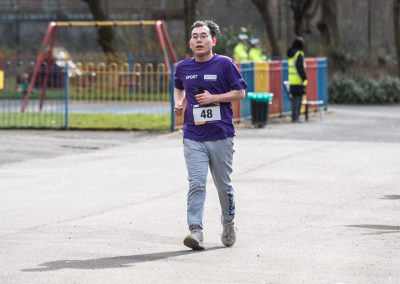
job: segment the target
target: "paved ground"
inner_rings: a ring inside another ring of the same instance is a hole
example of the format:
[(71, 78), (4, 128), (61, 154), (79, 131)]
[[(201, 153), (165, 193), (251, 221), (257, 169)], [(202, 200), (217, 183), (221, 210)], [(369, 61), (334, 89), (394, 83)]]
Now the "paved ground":
[(263, 129), (252, 129), (245, 125), (239, 125), (236, 143), (234, 181), (237, 197), (238, 242), (233, 248), (223, 248), (220, 243), (219, 207), (215, 188), (210, 180), (204, 221), (207, 250), (203, 252), (192, 252), (183, 247), (182, 240), (187, 232), (185, 221), (186, 174), (182, 153), (181, 133), (153, 134), (125, 132), (0, 131), (0, 283), (400, 283), (400, 143), (400, 106), (355, 107), (333, 106), (323, 122), (315, 116), (309, 123), (293, 124), (281, 120), (272, 122)]

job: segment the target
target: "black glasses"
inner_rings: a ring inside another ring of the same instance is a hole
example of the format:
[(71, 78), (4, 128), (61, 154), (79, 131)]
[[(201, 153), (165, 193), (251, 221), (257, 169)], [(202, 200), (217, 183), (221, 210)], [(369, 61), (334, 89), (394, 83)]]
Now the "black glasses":
[(191, 35), (191, 39), (198, 40), (200, 38), (202, 40), (204, 40), (208, 38), (209, 36), (209, 34), (203, 33), (199, 35), (197, 34), (193, 34)]

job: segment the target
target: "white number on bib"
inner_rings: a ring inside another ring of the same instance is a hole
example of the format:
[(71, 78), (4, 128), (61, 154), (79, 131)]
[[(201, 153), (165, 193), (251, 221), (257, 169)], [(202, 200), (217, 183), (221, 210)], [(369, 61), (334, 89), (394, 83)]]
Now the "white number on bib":
[(193, 112), (194, 120), (196, 125), (200, 124), (204, 124), (208, 122), (217, 121), (221, 120), (221, 117), (220, 106), (211, 106), (209, 107), (195, 107), (193, 108)]

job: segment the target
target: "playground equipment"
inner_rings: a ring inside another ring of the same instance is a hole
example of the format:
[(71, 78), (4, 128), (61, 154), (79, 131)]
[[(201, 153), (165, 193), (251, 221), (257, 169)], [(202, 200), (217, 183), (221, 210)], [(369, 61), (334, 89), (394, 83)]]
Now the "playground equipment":
[[(138, 27), (153, 26), (157, 35), (158, 43), (161, 48), (164, 62), (168, 72), (170, 72), (171, 66), (170, 62), (177, 62), (176, 54), (172, 46), (164, 21), (98, 21), (76, 22), (50, 22), (43, 40), (41, 50), (38, 55), (36, 61), (27, 92), (21, 105), (21, 110), (23, 113), (27, 106), (43, 62), (46, 61), (45, 69), (45, 73), (42, 84), (42, 89), (39, 102), (39, 109), (42, 109), (46, 93), (46, 88), (52, 62), (55, 58), (62, 67), (69, 60), (66, 55), (62, 60), (56, 56), (56, 54), (60, 55), (60, 52), (56, 53), (54, 51), (58, 28), (67, 27), (93, 27), (97, 28), (104, 27)], [(74, 73), (79, 76), (79, 71)], [(62, 53), (59, 57), (63, 57)]]

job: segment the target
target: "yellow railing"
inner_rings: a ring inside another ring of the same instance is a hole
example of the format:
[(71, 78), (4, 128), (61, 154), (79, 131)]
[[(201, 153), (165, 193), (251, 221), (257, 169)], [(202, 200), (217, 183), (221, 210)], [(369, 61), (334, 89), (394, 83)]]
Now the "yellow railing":
[(109, 64), (103, 63), (82, 63), (78, 62), (75, 67), (70, 73), (70, 99), (73, 101), (98, 101), (102, 100), (113, 101), (155, 101), (157, 102), (170, 100), (169, 92), (170, 76), (164, 64), (160, 63), (155, 65), (150, 63), (144, 64), (136, 63), (132, 65), (125, 63), (120, 64), (114, 63)]

